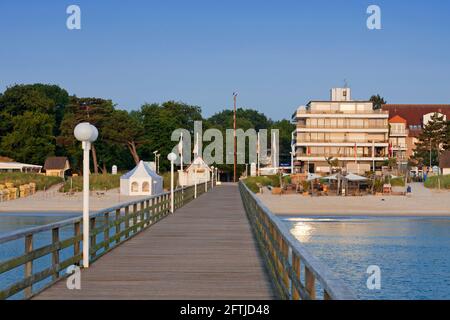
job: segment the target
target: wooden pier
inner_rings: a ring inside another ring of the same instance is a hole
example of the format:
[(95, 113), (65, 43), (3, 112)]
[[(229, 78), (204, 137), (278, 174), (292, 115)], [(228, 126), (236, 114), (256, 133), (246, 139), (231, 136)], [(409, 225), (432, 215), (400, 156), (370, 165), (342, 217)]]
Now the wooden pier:
[(154, 225), (118, 246), (100, 258), (89, 269), (81, 271), (81, 290), (67, 290), (65, 278), (33, 298), (36, 299), (272, 299), (276, 297), (253, 235), (242, 203), (237, 184), (218, 186), (180, 208)]

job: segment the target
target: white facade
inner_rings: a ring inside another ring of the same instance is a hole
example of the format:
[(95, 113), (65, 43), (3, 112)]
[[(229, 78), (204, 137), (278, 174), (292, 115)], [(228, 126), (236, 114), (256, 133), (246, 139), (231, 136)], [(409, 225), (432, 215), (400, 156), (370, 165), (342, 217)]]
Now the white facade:
[[(351, 100), (349, 88), (332, 89), (332, 101), (310, 101), (306, 107), (299, 107), (293, 117), (296, 124), (295, 138), (296, 142), (295, 146), (296, 152), (294, 160), (297, 167), (301, 167), (304, 172), (314, 172), (327, 173), (331, 170), (326, 158), (338, 159), (341, 166), (346, 167), (348, 162), (360, 163), (359, 168), (366, 169), (368, 164), (375, 162), (387, 160), (389, 143), (388, 139), (389, 129), (388, 120), (389, 116), (388, 112), (373, 109), (373, 103), (369, 101), (355, 101)], [(356, 170), (359, 174), (361, 171)]]
[(132, 170), (120, 178), (120, 193), (123, 195), (135, 196), (150, 195), (154, 195), (159, 194), (163, 192), (163, 178), (155, 173), (146, 162), (140, 161), (140, 163)]
[(211, 169), (199, 155), (194, 160), (189, 167), (187, 167), (185, 171), (178, 170), (179, 185), (184, 186), (190, 186), (195, 184), (196, 181), (198, 184), (210, 181), (211, 175)]

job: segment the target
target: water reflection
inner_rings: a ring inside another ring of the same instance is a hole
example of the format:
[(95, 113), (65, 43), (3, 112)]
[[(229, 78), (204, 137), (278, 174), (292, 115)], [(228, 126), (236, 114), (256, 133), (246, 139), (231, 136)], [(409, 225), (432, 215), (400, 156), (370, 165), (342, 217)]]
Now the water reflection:
[[(353, 290), (359, 298), (366, 299), (450, 299), (450, 274), (447, 269), (450, 264), (450, 218), (356, 217), (347, 218), (325, 217), (294, 217), (284, 219), (294, 237), (298, 240), (315, 255), (333, 269)], [(378, 291), (371, 291), (367, 289), (366, 284), (367, 277), (366, 270), (369, 265), (379, 265), (382, 271), (382, 289)]]

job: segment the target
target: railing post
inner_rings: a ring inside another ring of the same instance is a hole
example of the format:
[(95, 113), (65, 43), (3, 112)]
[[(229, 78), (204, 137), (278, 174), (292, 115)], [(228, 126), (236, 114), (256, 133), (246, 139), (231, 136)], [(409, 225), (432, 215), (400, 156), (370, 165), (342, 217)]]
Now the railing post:
[(145, 220), (146, 221), (144, 225), (146, 228), (149, 224), (150, 216), (150, 200), (146, 200), (146, 204), (145, 213), (146, 213)]
[[(295, 272), (296, 280), (300, 281), (300, 269), (301, 271), (300, 264), (300, 258), (296, 255), (293, 252), (292, 254), (292, 264), (294, 272)], [(297, 289), (293, 284), (292, 287), (292, 296), (293, 300), (298, 300), (300, 299), (300, 295), (298, 290)]]
[[(25, 253), (31, 253), (33, 249), (33, 236), (32, 234), (25, 236)], [(32, 277), (33, 261), (30, 261), (26, 263), (25, 264), (25, 278)], [(25, 288), (24, 293), (26, 298), (30, 297), (32, 294), (32, 285), (28, 286), (30, 287)]]
[[(74, 236), (77, 237), (81, 235), (81, 223), (82, 222), (78, 221), (74, 223)], [(80, 241), (79, 239), (74, 242), (74, 256), (78, 256), (80, 253)], [(78, 264), (79, 266), (79, 262), (78, 260)]]
[(105, 227), (104, 236), (104, 251), (107, 251), (109, 248), (109, 234), (110, 230), (109, 221), (109, 212), (105, 212), (104, 215), (104, 223)]
[[(116, 225), (115, 229), (115, 233), (117, 236), (120, 232), (121, 227), (121, 223), (117, 223), (117, 222), (120, 218), (121, 213), (121, 209), (116, 209), (115, 214)], [(119, 237), (117, 238), (116, 239), (116, 244), (120, 243), (120, 237)]]
[(137, 204), (135, 204), (137, 203), (133, 204), (133, 233), (136, 233), (137, 231), (137, 226), (136, 226), (138, 218), (137, 215), (138, 210), (137, 209)]
[(96, 236), (97, 235), (93, 234), (95, 230), (94, 231), (96, 224), (96, 219), (95, 217), (91, 217), (90, 220), (90, 232), (92, 232), (90, 239), (90, 248), (91, 252), (90, 253), (90, 257), (93, 258), (96, 256), (95, 245), (96, 247)]
[(315, 279), (313, 272), (312, 273), (306, 265), (305, 267), (305, 287), (310, 297), (310, 299), (314, 300), (316, 298)]
[(140, 211), (141, 211), (140, 216), (141, 220), (140, 218), (140, 226), (141, 224), (140, 230), (143, 230), (145, 226), (145, 201), (141, 201), (140, 204)]
[[(59, 249), (57, 249), (52, 252), (52, 267), (56, 270), (52, 277), (54, 281), (55, 280), (59, 278), (58, 264), (59, 266)], [(59, 228), (55, 228), (53, 229), (52, 230), (52, 244), (54, 245), (58, 243), (59, 243)]]
[(128, 238), (129, 236), (129, 207), (128, 204), (125, 208), (125, 228), (126, 232), (125, 234), (125, 238)]

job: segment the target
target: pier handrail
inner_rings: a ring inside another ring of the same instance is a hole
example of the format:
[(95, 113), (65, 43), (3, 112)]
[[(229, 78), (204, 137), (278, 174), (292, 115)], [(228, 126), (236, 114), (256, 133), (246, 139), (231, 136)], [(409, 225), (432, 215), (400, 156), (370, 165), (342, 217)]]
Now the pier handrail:
[(322, 299), (351, 300), (357, 299), (354, 295), (334, 272), (305, 249), (302, 245), (290, 232), (284, 223), (265, 206), (245, 184), (242, 180), (239, 185), (241, 195), (246, 212), (255, 235), (262, 255), (269, 271), (271, 280), (278, 292), (279, 298), (296, 300), (303, 299), (308, 300), (320, 298), (316, 294), (318, 285), (322, 288)]
[[(23, 239), (25, 246), (24, 253), (0, 262), (0, 281), (3, 274), (23, 266), (24, 270), (23, 278), (12, 283), (5, 288), (0, 288), (0, 300), (5, 299), (23, 293), (23, 298), (30, 298), (53, 284), (68, 275), (62, 274), (66, 268), (72, 265), (80, 265), (82, 258), (82, 217), (80, 216), (41, 226), (34, 227), (8, 233), (0, 237), (0, 245)], [(93, 262), (117, 246), (146, 229), (170, 214), (170, 192), (164, 192), (160, 194), (116, 205), (90, 214), (90, 261)], [(179, 188), (174, 191), (174, 206), (175, 210), (194, 199), (194, 185), (189, 187)], [(51, 265), (38, 272), (33, 272), (33, 263), (36, 259), (51, 255)], [(34, 239), (37, 234), (41, 234), (46, 232), (51, 232), (48, 243), (38, 248), (34, 248)], [(61, 241), (61, 230), (65, 227), (73, 228), (73, 235)], [(63, 261), (60, 261), (60, 251), (68, 248), (73, 248), (73, 253)], [(207, 191), (206, 184), (197, 184), (197, 196)], [(42, 281), (49, 281), (43, 286), (37, 289), (33, 286)], [(96, 242), (100, 237), (104, 238), (100, 242)]]

